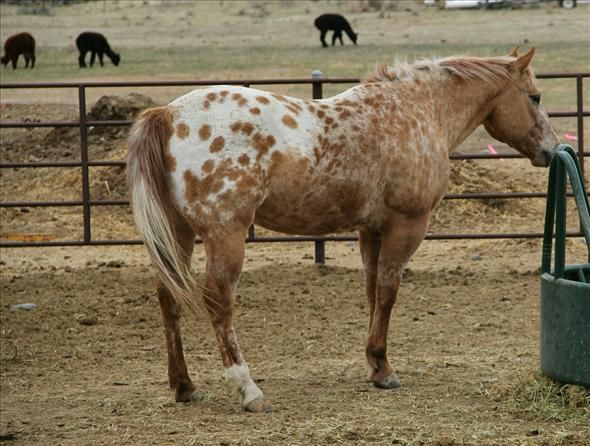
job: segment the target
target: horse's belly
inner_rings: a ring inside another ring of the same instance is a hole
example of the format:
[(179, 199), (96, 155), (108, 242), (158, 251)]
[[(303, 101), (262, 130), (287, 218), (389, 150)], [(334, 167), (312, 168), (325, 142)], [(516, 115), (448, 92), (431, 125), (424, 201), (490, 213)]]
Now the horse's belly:
[(291, 184), (292, 187), (274, 188), (257, 210), (255, 216), (255, 223), (275, 231), (294, 234), (313, 235), (342, 232), (356, 229), (363, 225), (368, 211), (368, 204), (359, 190), (342, 185), (326, 185), (322, 188), (298, 188)]

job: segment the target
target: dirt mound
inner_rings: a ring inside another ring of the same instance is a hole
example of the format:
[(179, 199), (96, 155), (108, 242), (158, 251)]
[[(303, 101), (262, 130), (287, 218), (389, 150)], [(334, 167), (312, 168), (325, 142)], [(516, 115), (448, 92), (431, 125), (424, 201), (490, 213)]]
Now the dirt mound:
[(99, 99), (88, 114), (86, 119), (95, 121), (104, 120), (126, 120), (133, 119), (143, 110), (147, 108), (154, 107), (158, 105), (149, 97), (139, 93), (132, 92), (125, 96), (104, 96)]
[[(104, 96), (100, 98), (86, 115), (86, 121), (92, 121), (134, 120), (139, 113), (144, 109), (158, 105), (150, 97), (137, 93), (132, 92), (125, 96)], [(80, 134), (78, 127), (58, 127), (49, 131), (46, 135), (42, 149), (45, 156), (53, 155), (57, 158), (78, 159), (78, 151), (69, 148), (79, 145)], [(128, 130), (127, 126), (94, 126), (88, 128), (88, 135), (89, 155), (91, 159), (110, 159), (107, 152), (111, 152), (115, 147), (114, 140), (125, 138)]]

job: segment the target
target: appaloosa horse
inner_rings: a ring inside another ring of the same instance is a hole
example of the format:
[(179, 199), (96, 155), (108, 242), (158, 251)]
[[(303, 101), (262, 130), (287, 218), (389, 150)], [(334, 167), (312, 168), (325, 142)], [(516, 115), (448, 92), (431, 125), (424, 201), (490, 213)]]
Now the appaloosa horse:
[[(369, 319), (366, 355), (375, 387), (391, 389), (401, 385), (386, 357), (388, 325), (404, 267), (426, 235), (430, 215), (443, 196), (449, 177), (449, 153), (482, 123), (493, 137), (510, 145), (529, 158), (534, 166), (548, 166), (557, 139), (541, 103), (530, 64), (535, 49), (525, 54), (486, 58), (456, 57), (379, 68), (362, 83), (332, 98), (320, 100), (302, 100), (248, 88), (221, 86), (198, 89), (163, 107), (146, 110), (134, 125), (129, 138), (128, 181), (134, 217), (159, 276), (158, 295), (164, 321), (168, 352), (169, 380), (177, 401), (189, 401), (197, 391), (186, 370), (178, 319), (181, 307), (195, 308), (199, 293), (204, 295), (204, 302), (215, 331), (227, 379), (237, 387), (244, 409), (255, 412), (271, 410), (271, 404), (252, 379), (237, 340), (232, 321), (235, 291), (242, 267), (247, 229), (253, 223), (285, 233), (318, 234), (358, 230), (369, 306)], [(205, 284), (197, 285), (189, 265), (196, 235), (202, 238), (207, 258)]]

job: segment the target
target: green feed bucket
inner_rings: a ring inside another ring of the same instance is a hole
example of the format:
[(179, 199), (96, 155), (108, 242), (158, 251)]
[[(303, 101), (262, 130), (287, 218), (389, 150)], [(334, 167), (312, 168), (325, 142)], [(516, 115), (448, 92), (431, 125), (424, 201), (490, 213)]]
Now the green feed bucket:
[[(569, 145), (559, 145), (550, 167), (541, 273), (541, 321), (540, 368), (545, 375), (562, 382), (590, 387), (590, 217), (588, 199), (575, 153)], [(580, 218), (580, 224), (588, 250), (588, 264), (565, 265), (566, 203), (567, 181), (568, 175)], [(555, 229), (555, 244), (554, 265), (551, 269), (553, 246), (554, 227)]]

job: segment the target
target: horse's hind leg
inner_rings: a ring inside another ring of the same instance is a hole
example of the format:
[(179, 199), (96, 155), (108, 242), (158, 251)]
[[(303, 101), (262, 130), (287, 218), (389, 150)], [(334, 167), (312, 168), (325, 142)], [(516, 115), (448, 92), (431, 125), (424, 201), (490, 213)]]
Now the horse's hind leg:
[(221, 353), (226, 378), (232, 386), (236, 388), (241, 398), (242, 405), (245, 410), (253, 412), (269, 412), (273, 407), (251, 378), (248, 367), (242, 355), (232, 321), (235, 293), (242, 267), (244, 255), (246, 228), (227, 234), (204, 238), (205, 247), (207, 255), (207, 265), (204, 297)]
[[(181, 310), (180, 305), (176, 302), (167, 288), (160, 282), (157, 289), (158, 297), (162, 314), (165, 332), (168, 360), (168, 369), (169, 383), (171, 388), (175, 393), (175, 400), (178, 402), (186, 402), (198, 399), (199, 395), (195, 392), (196, 388), (189, 377), (183, 352), (183, 348), (179, 322)], [(194, 246), (195, 234), (188, 226), (184, 225), (178, 228), (177, 233), (178, 243), (184, 250), (183, 262), (189, 263)]]
[(396, 299), (403, 271), (407, 263), (424, 238), (428, 227), (429, 213), (421, 216), (411, 218), (398, 213), (392, 218), (388, 229), (382, 233), (381, 247), (379, 254), (375, 301), (367, 343), (366, 352), (368, 362), (371, 369), (371, 379), (376, 387), (389, 389), (399, 387), (400, 383), (387, 359), (387, 336), (391, 311)]

